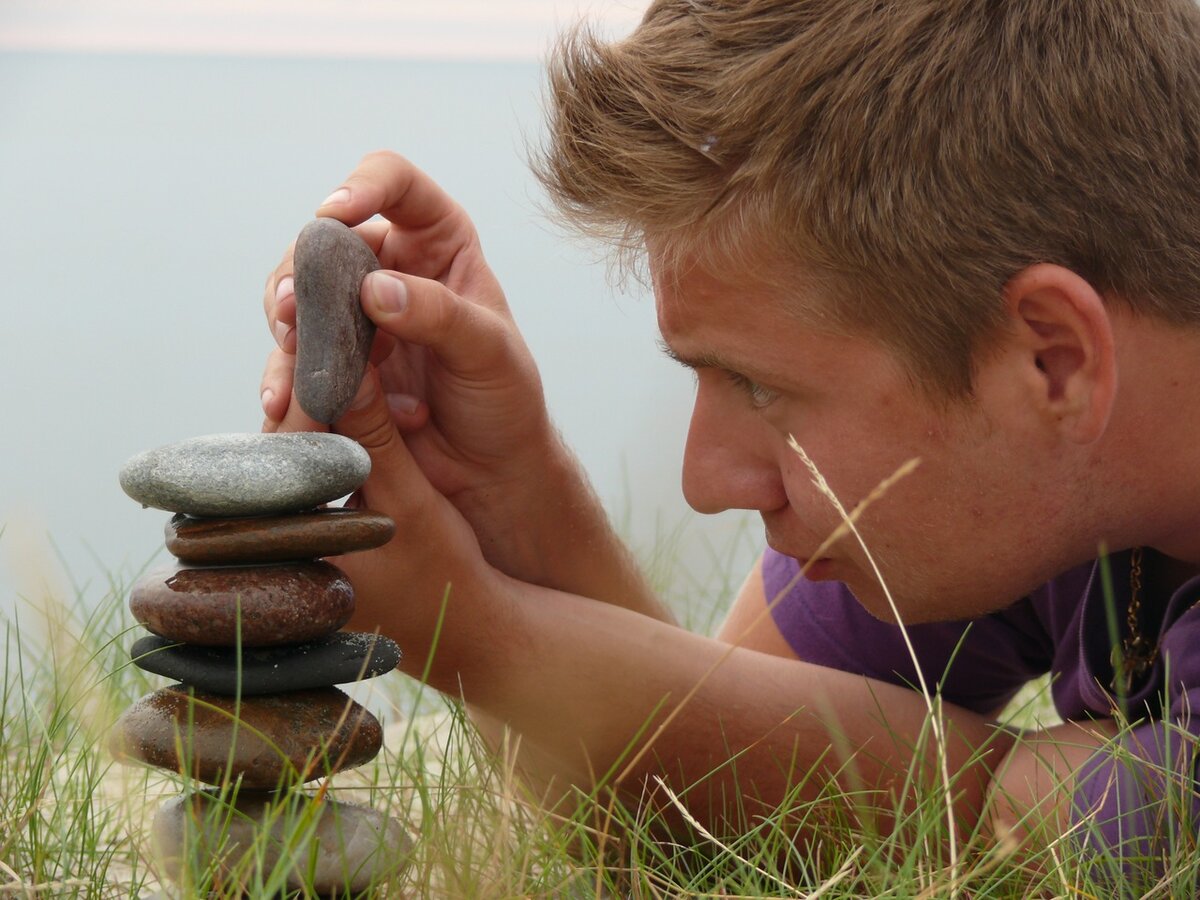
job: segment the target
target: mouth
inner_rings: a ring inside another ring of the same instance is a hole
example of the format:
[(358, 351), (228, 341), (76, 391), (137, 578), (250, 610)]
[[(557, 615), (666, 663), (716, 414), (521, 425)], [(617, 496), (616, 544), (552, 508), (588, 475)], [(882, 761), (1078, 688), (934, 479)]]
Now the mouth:
[(790, 540), (782, 528), (772, 528), (772, 524), (764, 514), (765, 537), (767, 545), (777, 552), (797, 560), (801, 567), (802, 573), (805, 578), (812, 581), (820, 581), (833, 580), (837, 562), (833, 558), (827, 557), (812, 558), (804, 555), (797, 545), (807, 544), (811, 547), (810, 541)]

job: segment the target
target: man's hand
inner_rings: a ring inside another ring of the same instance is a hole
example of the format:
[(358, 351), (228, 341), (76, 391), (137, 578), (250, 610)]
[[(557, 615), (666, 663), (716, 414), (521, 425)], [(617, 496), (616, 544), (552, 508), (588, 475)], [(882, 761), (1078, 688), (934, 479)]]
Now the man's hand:
[[(484, 260), (476, 231), (466, 213), (420, 170), (394, 153), (370, 154), (317, 211), (356, 228), (384, 266), (364, 279), (361, 291), (363, 309), (379, 328), (372, 354), (391, 423), (427, 483), (450, 502), (471, 528), (488, 563), (509, 576), (542, 586), (571, 591), (669, 620), (611, 528), (583, 473), (550, 424), (537, 367), (512, 318), (502, 290)], [(320, 430), (291, 399), (295, 358), (295, 303), (290, 250), (267, 282), (263, 307), (278, 346), (269, 359), (262, 385), (265, 430)], [(338, 422), (333, 429), (353, 436)]]
[[(451, 499), (536, 477), (546, 455), (556, 449), (535, 364), (513, 322), (503, 292), (483, 258), (476, 232), (465, 212), (410, 163), (393, 153), (370, 154), (317, 212), (354, 226), (379, 258), (383, 269), (363, 280), (362, 305), (381, 331), (372, 353), (394, 423), (405, 434), (408, 447), (435, 489)], [(267, 429), (314, 424), (290, 401), (295, 360), (295, 302), (291, 249), (267, 282), (263, 308), (280, 350), (271, 356), (262, 386)], [(359, 224), (378, 214), (387, 220)]]

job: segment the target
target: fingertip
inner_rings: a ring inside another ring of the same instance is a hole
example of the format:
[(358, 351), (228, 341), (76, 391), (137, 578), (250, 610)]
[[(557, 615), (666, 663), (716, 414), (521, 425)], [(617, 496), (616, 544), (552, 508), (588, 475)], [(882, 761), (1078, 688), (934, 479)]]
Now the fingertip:
[(274, 327), (274, 335), (279, 349), (289, 354), (295, 354), (296, 350), (296, 330), (294, 324), (290, 324), (282, 320), (277, 320)]
[(276, 393), (271, 387), (266, 387), (261, 391), (260, 398), (262, 410), (267, 419), (276, 423), (282, 419), (282, 413), (276, 400)]
[(386, 399), (393, 422), (399, 430), (406, 432), (416, 431), (423, 427), (429, 420), (430, 410), (428, 404), (410, 394), (386, 394)]
[(351, 193), (348, 187), (342, 186), (331, 193), (319, 206), (317, 212), (319, 214), (323, 211), (335, 208), (340, 208), (349, 204), (351, 197)]
[(361, 286), (361, 293), (364, 310), (376, 321), (394, 316), (403, 312), (407, 305), (408, 299), (407, 285), (399, 274), (385, 270), (378, 270), (368, 274), (364, 279)]
[(276, 285), (275, 290), (275, 298), (276, 304), (282, 303), (284, 299), (294, 294), (294, 280), (293, 276), (289, 274), (281, 278)]

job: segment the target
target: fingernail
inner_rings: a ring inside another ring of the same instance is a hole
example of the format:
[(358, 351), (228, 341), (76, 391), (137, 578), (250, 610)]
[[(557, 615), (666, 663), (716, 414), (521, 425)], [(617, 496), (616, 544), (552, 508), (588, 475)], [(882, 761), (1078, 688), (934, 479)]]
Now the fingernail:
[(268, 407), (275, 395), (274, 390), (267, 388), (261, 392), (261, 401), (264, 412), (268, 414), (268, 418), (270, 418), (268, 411)]
[(350, 192), (348, 188), (343, 187), (336, 190), (331, 194), (322, 202), (321, 207), (332, 205), (342, 204), (348, 202), (350, 198)]
[(374, 399), (375, 393), (374, 385), (372, 379), (368, 377), (363, 382), (350, 406), (350, 410), (358, 410), (364, 408)]
[(282, 349), (285, 345), (285, 342), (292, 326), (277, 320), (274, 326), (274, 334), (278, 344)]
[(388, 394), (387, 397), (389, 408), (396, 412), (407, 415), (411, 415), (416, 412), (420, 402), (417, 397), (406, 394)]
[(393, 314), (402, 312), (405, 308), (407, 303), (407, 287), (402, 280), (382, 272), (375, 272), (366, 276), (364, 283), (369, 300), (378, 312)]
[(294, 278), (290, 275), (283, 278), (278, 282), (275, 294), (275, 300), (277, 304), (294, 292)]

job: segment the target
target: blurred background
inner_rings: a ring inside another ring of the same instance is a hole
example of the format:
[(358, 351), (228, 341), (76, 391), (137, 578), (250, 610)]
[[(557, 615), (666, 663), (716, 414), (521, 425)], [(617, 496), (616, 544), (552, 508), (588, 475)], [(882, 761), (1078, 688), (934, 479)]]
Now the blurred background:
[(679, 493), (679, 471), (692, 391), (690, 375), (658, 354), (652, 298), (637, 285), (613, 285), (603, 250), (564, 233), (546, 216), (544, 199), (526, 166), (528, 148), (541, 140), (541, 60), (556, 31), (584, 16), (616, 36), (634, 27), (645, 3), (558, 0), (3, 0), (0, 9), (0, 386), (5, 414), (0, 441), (0, 611), (26, 615), (50, 594), (100, 603), (111, 582), (124, 583), (144, 567), (169, 560), (161, 546), (166, 513), (142, 509), (119, 490), (116, 473), (126, 458), (142, 450), (198, 434), (260, 429), (259, 374), (271, 344), (260, 308), (264, 279), (318, 204), (371, 149), (397, 149), (430, 173), (468, 209), (542, 370), (553, 418), (578, 453), (618, 525), (643, 554), (676, 563), (693, 580), (675, 583), (685, 593), (724, 575), (739, 579), (756, 554), (761, 527), (743, 514), (701, 519), (689, 513)]

